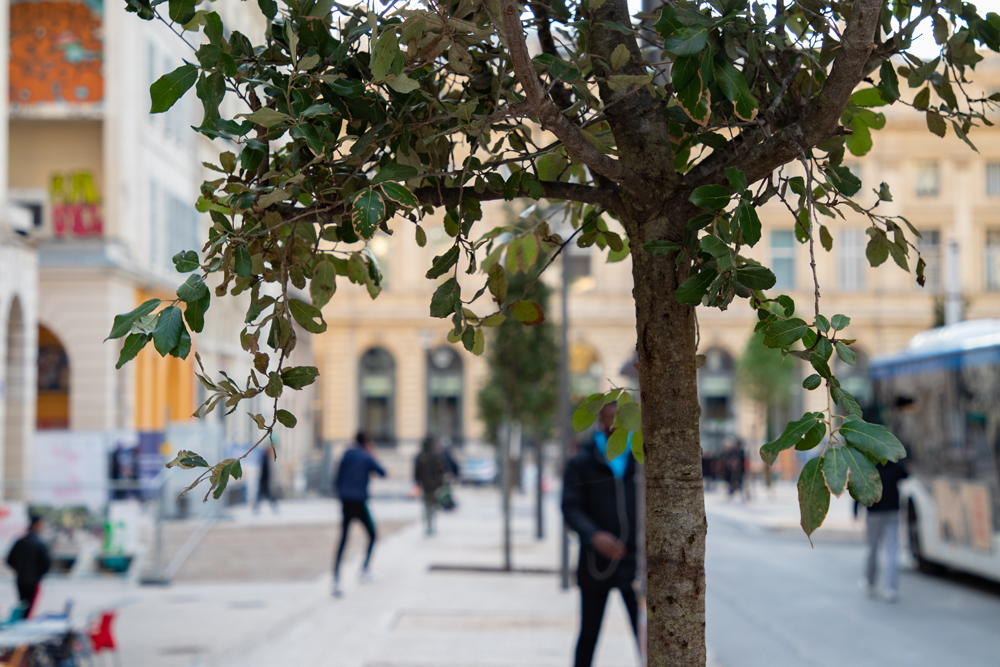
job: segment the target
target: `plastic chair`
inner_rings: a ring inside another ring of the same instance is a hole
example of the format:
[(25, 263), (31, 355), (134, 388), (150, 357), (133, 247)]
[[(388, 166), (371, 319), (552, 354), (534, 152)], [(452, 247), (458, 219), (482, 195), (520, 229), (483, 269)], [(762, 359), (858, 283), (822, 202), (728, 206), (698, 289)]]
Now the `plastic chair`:
[(105, 651), (113, 652), (115, 664), (120, 665), (120, 658), (118, 654), (115, 640), (112, 631), (112, 625), (117, 612), (114, 611), (104, 611), (90, 629), (89, 634), (91, 648), (93, 655), (98, 655)]

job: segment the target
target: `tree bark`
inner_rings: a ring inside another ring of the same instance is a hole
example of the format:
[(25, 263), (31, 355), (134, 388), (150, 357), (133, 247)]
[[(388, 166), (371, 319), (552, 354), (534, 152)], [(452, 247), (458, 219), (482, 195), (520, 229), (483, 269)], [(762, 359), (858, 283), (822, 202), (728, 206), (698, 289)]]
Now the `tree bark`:
[(671, 214), (677, 219), (649, 221), (643, 226), (631, 225), (633, 273), (646, 477), (646, 499), (647, 605), (648, 615), (647, 638), (648, 663), (650, 667), (704, 667), (706, 660), (705, 629), (705, 541), (707, 528), (702, 481), (696, 360), (696, 324), (694, 307), (677, 303), (674, 293), (688, 271), (678, 271), (674, 257), (651, 256), (642, 249), (648, 228), (675, 230), (687, 221), (687, 206), (680, 206)]

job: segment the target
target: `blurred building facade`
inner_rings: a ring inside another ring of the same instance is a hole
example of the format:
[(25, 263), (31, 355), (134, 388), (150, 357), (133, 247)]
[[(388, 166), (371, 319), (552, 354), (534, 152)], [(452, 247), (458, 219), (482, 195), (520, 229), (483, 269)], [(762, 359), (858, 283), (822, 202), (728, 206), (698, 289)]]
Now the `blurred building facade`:
[[(205, 393), (194, 375), (194, 353), (186, 359), (162, 358), (149, 348), (121, 370), (115, 370), (122, 340), (104, 342), (114, 317), (152, 298), (172, 299), (183, 278), (175, 272), (171, 257), (181, 250), (201, 250), (209, 222), (193, 208), (206, 173), (201, 161), (217, 161), (220, 148), (191, 131), (201, 123), (201, 108), (192, 92), (165, 114), (149, 115), (149, 84), (190, 58), (190, 47), (161, 23), (143, 21), (119, 4), (90, 0), (16, 0), (10, 4), (9, 79), (8, 161), (3, 183), (20, 222), (0, 251), (17, 256), (16, 262), (0, 257), (0, 312), (24, 333), (5, 333), (9, 359), (25, 354), (26, 371), (7, 371), (33, 385), (30, 397), (7, 400), (25, 404), (24, 434), (8, 426), (7, 439), (23, 440), (34, 430), (36, 443), (19, 459), (8, 453), (4, 477), (14, 486), (33, 476), (36, 487), (66, 443), (81, 442), (88, 452), (126, 452), (125, 471), (148, 479), (160, 473), (164, 460), (178, 449), (197, 449), (211, 459), (241, 453), (257, 432), (243, 415), (224, 418), (221, 410), (202, 421), (191, 418)], [(214, 298), (204, 331), (193, 339), (208, 372), (226, 371), (234, 377), (245, 376), (250, 366), (238, 340), (245, 304), (238, 298)], [(278, 478), (289, 491), (304, 484), (304, 456), (312, 455), (311, 396), (295, 397), (299, 432), (279, 434), (288, 455), (279, 457)], [(233, 1), (216, 3), (213, 9), (227, 14), (227, 25), (251, 32), (264, 21), (256, 7)], [(11, 273), (24, 296), (15, 300), (7, 286)], [(47, 492), (35, 490), (32, 499), (44, 501)], [(31, 473), (30, 453), (37, 456)]]
[[(849, 338), (856, 338), (857, 365), (837, 368), (846, 386), (864, 402), (868, 395), (866, 359), (902, 349), (913, 335), (941, 322), (949, 261), (957, 262), (955, 290), (961, 294), (964, 318), (1000, 318), (1000, 129), (977, 127), (970, 136), (980, 151), (975, 152), (950, 131), (945, 139), (929, 134), (923, 114), (904, 108), (888, 108), (886, 128), (873, 132), (874, 148), (861, 159), (848, 154), (845, 162), (864, 184), (858, 200), (867, 207), (876, 201), (871, 191), (884, 181), (890, 185), (894, 201), (881, 203), (879, 213), (905, 216), (924, 234), (917, 247), (928, 264), (926, 288), (917, 287), (914, 276), (889, 262), (874, 270), (866, 262), (866, 219), (849, 211), (846, 219), (819, 218), (834, 238), (832, 253), (817, 246), (817, 274), (822, 294), (820, 310), (829, 317), (840, 312), (853, 318)], [(450, 322), (429, 318), (428, 305), (436, 284), (423, 277), (433, 257), (452, 244), (438, 221), (429, 226), (427, 247), (418, 248), (406, 226), (399, 223), (393, 236), (378, 235), (368, 246), (386, 274), (386, 288), (374, 303), (363, 289), (344, 286), (324, 310), (329, 326), (318, 342), (323, 402), (322, 436), (327, 442), (344, 443), (360, 428), (372, 432), (382, 443), (410, 447), (427, 433), (460, 442), (480, 442), (486, 435), (476, 413), (476, 393), (487, 375), (484, 361), (445, 341)], [(634, 386), (635, 326), (630, 260), (608, 264), (606, 250), (572, 248), (568, 255), (574, 280), (569, 295), (570, 353), (574, 392), (578, 397), (613, 386)], [(738, 300), (728, 311), (699, 308), (700, 351), (707, 357), (699, 372), (703, 446), (710, 451), (720, 448), (725, 436), (740, 436), (754, 449), (767, 438), (767, 422), (761, 405), (737, 392), (736, 367), (756, 321), (754, 313)], [(780, 202), (772, 201), (759, 212), (764, 226), (762, 240), (750, 254), (774, 269), (780, 291), (794, 297), (799, 315), (812, 322), (814, 292), (807, 246), (795, 240), (792, 217)], [(993, 59), (977, 66), (974, 80), (988, 92), (1000, 89), (1000, 63)], [(484, 204), (482, 230), (511, 221), (512, 213), (501, 203)], [(825, 409), (825, 395), (797, 389), (790, 411)], [(794, 451), (781, 463), (789, 476), (796, 467)], [(559, 305), (556, 297), (546, 316), (558, 320)], [(547, 280), (558, 287), (558, 271), (550, 270)], [(910, 252), (911, 269), (916, 265), (916, 253)], [(809, 373), (795, 369), (800, 379)]]

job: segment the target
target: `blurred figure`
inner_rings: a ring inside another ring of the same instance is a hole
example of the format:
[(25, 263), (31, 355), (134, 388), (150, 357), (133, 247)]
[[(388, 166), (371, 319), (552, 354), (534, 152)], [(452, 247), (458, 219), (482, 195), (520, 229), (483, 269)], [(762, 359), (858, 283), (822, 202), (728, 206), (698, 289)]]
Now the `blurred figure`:
[(255, 514), (259, 511), (259, 504), (263, 498), (267, 498), (271, 506), (274, 513), (278, 512), (277, 500), (274, 496), (272, 490), (271, 470), (273, 461), (276, 455), (273, 446), (269, 444), (264, 451), (261, 458), (260, 471), (257, 493), (254, 501), (253, 510)]
[(335, 487), (342, 503), (342, 532), (334, 563), (333, 576), (333, 595), (339, 597), (343, 594), (339, 584), (339, 570), (348, 535), (350, 524), (354, 519), (358, 519), (368, 532), (369, 540), (366, 556), (359, 577), (359, 581), (366, 582), (375, 580), (369, 570), (370, 561), (376, 537), (376, 527), (366, 504), (368, 497), (368, 484), (372, 472), (384, 478), (386, 473), (373, 456), (374, 448), (364, 432), (359, 432), (356, 437), (356, 445), (345, 453), (339, 465), (335, 481)]
[(24, 618), (28, 618), (35, 603), (41, 580), (50, 569), (51, 563), (48, 548), (40, 538), (40, 534), (44, 528), (44, 519), (39, 516), (32, 516), (30, 521), (28, 532), (14, 543), (7, 558), (7, 563), (15, 572), (17, 576), (16, 581), (20, 605), (24, 607)]
[(579, 535), (581, 546), (577, 574), (581, 595), (581, 628), (575, 655), (575, 667), (589, 667), (592, 661), (608, 596), (613, 588), (621, 590), (637, 639), (638, 635), (638, 603), (633, 583), (636, 572), (636, 518), (635, 465), (629, 449), (608, 463), (605, 452), (616, 413), (616, 404), (603, 406), (598, 418), (598, 430), (591, 441), (581, 445), (576, 455), (568, 461), (565, 472), (562, 507), (566, 522)]
[(739, 440), (735, 438), (728, 438), (724, 453), (725, 467), (725, 477), (728, 482), (729, 488), (729, 497), (731, 498), (739, 491), (744, 500), (747, 496), (744, 487), (744, 480), (746, 461), (745, 453), (743, 443)]
[(424, 508), (425, 535), (432, 536), (435, 532), (435, 517), (436, 507), (439, 501), (438, 495), (444, 484), (448, 466), (446, 459), (438, 450), (437, 443), (433, 437), (429, 436), (424, 439), (422, 450), (415, 459), (414, 468), (414, 478), (422, 493)]
[[(861, 587), (869, 597), (875, 597), (878, 593), (876, 586), (878, 570), (878, 556), (880, 544), (885, 543), (885, 571), (880, 579), (882, 586), (882, 598), (889, 602), (895, 602), (898, 598), (898, 559), (900, 523), (899, 518), (899, 482), (909, 476), (907, 470), (901, 463), (890, 461), (884, 464), (876, 464), (882, 484), (882, 497), (867, 510), (866, 519), (866, 532), (868, 548), (865, 577), (861, 582)], [(855, 500), (854, 509), (855, 518), (858, 514), (859, 503)]]

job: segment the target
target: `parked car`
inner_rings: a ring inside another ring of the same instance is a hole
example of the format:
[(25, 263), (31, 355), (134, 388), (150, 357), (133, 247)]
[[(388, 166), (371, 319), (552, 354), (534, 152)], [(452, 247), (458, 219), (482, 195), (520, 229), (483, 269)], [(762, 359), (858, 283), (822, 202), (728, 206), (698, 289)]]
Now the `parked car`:
[(492, 458), (484, 457), (471, 457), (463, 460), (460, 466), (460, 480), (463, 485), (491, 485), (495, 483), (498, 473), (498, 468), (496, 463)]

